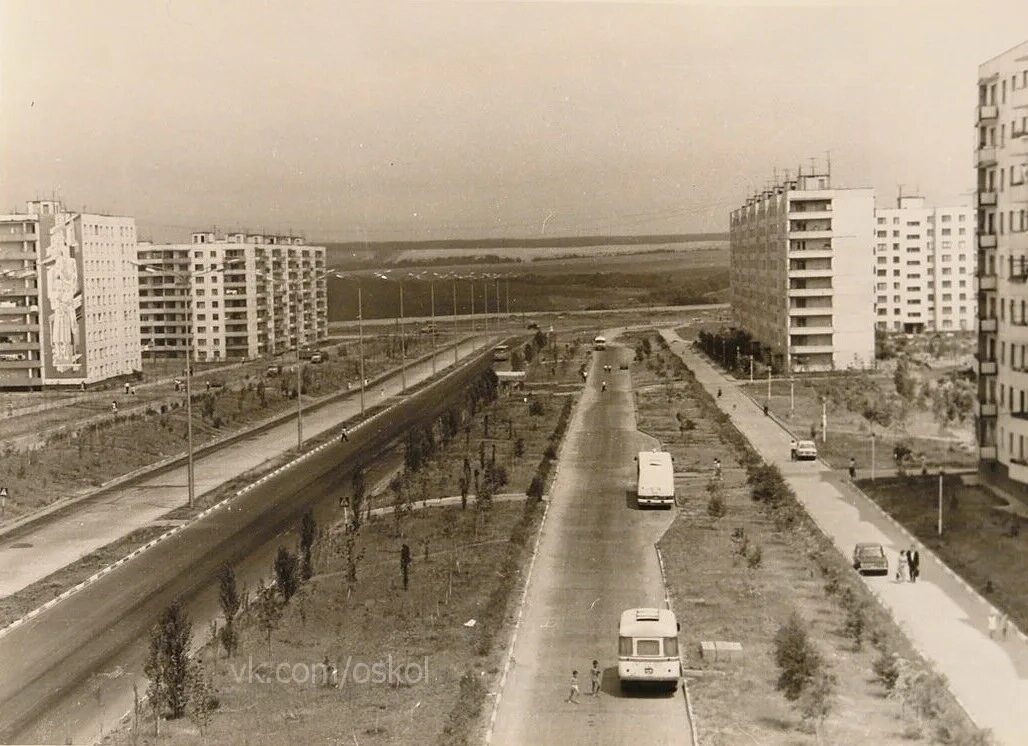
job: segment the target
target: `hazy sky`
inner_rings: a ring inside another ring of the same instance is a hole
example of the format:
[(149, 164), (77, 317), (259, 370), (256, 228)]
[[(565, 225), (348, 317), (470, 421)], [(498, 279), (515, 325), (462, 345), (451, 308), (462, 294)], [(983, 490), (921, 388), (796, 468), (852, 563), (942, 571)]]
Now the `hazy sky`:
[(727, 212), (773, 175), (831, 151), (835, 186), (875, 186), (880, 201), (893, 201), (898, 183), (939, 203), (966, 202), (973, 186), (972, 151), (977, 65), (1028, 38), (1028, 2), (911, 2), (868, 5), (625, 3), (377, 3), (141, 0), (0, 0), (0, 211), (55, 191), (72, 207), (135, 215), (144, 234), (170, 240), (195, 227), (301, 230), (320, 240), (631, 233), (727, 230)]

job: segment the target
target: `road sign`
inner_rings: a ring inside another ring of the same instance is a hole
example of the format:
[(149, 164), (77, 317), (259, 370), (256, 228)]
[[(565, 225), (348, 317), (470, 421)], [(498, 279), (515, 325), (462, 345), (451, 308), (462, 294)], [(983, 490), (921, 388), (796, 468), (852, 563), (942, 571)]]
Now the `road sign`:
[(8, 491), (6, 487), (0, 487), (0, 498), (7, 498), (8, 496)]

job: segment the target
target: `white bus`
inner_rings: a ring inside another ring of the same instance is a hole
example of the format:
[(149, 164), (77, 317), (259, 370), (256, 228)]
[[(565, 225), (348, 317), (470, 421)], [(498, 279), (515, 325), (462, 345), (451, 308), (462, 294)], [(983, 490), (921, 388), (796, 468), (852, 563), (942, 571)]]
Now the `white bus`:
[(500, 344), (495, 347), (493, 351), (493, 361), (507, 361), (510, 357), (510, 351), (508, 346), (504, 344)]
[(661, 451), (640, 451), (636, 458), (638, 465), (637, 490), (637, 505), (642, 506), (657, 506), (670, 508), (675, 504), (674, 477), (672, 458), (669, 453)]
[(634, 608), (622, 612), (619, 625), (618, 674), (623, 690), (634, 683), (650, 682), (665, 685), (672, 691), (676, 690), (681, 674), (681, 664), (678, 651), (678, 639), (679, 625), (671, 610), (654, 608)]
[(606, 346), (606, 341), (605, 337), (601, 336), (596, 336), (594, 339), (594, 350), (605, 350)]

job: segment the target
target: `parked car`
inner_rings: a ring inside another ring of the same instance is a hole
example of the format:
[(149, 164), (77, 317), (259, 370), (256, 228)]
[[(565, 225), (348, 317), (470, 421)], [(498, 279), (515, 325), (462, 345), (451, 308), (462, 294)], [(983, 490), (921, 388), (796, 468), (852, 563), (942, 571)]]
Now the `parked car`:
[(537, 322), (533, 321), (530, 321), (526, 323), (526, 328), (531, 329), (538, 330), (539, 326)]
[(281, 365), (274, 364), (270, 365), (266, 368), (266, 374), (269, 376), (276, 376), (281, 374), (282, 370)]
[(630, 365), (626, 362), (621, 362), (619, 366), (620, 370), (628, 370)]
[(309, 360), (311, 363), (318, 364), (324, 362), (324, 356), (322, 352), (313, 352)]
[(802, 440), (797, 443), (796, 452), (796, 460), (815, 460), (817, 457), (817, 449), (815, 443), (810, 440)]
[(853, 567), (860, 574), (870, 573), (887, 575), (889, 570), (888, 559), (883, 548), (880, 543), (856, 543), (853, 552)]

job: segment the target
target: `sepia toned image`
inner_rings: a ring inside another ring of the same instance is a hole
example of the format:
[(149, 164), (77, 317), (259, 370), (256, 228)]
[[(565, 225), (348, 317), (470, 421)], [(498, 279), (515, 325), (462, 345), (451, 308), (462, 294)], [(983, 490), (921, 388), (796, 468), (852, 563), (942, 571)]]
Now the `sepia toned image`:
[(1014, 0), (680, 0), (652, 1), (0, 0), (0, 744), (451, 746), (903, 746), (1028, 746), (1028, 4)]

